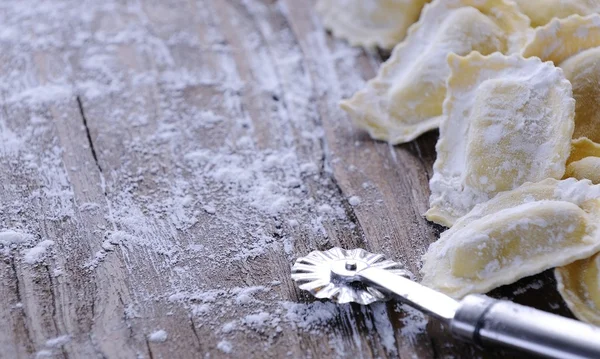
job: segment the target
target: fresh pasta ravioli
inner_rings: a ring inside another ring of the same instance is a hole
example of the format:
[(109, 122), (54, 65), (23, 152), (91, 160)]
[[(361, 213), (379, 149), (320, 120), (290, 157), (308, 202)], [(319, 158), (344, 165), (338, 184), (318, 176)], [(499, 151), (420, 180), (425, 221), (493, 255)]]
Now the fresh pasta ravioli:
[(567, 165), (564, 177), (566, 178), (570, 177), (578, 179), (589, 179), (595, 184), (600, 183), (600, 144), (597, 144), (585, 137), (581, 137), (572, 141), (571, 153), (569, 158), (567, 161)]
[(557, 283), (557, 288), (565, 302), (575, 316), (579, 319), (595, 325), (600, 325), (600, 253), (593, 256), (555, 269), (555, 275)]
[(596, 184), (600, 183), (600, 157), (593, 156), (591, 157), (587, 157), (575, 162), (570, 163), (566, 168), (565, 177), (570, 177), (578, 179), (588, 179), (592, 181), (592, 183)]
[(559, 65), (563, 70), (567, 79), (571, 82), (573, 89), (573, 95), (576, 101), (574, 138), (586, 137), (597, 143), (600, 142), (600, 47), (585, 50), (569, 58)]
[(525, 45), (522, 50), (522, 55), (525, 57), (537, 56), (544, 61), (553, 61), (556, 66), (560, 66), (561, 63), (570, 57), (584, 50), (600, 46), (600, 15), (594, 14), (587, 16), (574, 15), (561, 19), (554, 19), (544, 26), (534, 30), (529, 41)]
[(498, 53), (487, 56), (474, 52), (464, 58), (453, 54), (448, 56), (451, 74), (448, 80), (448, 92), (444, 106), (444, 120), (440, 128), (440, 135), (436, 148), (438, 154), (434, 166), (434, 173), (430, 181), (430, 209), (425, 213), (428, 220), (450, 227), (459, 218), (467, 213), (478, 203), (485, 202), (497, 193), (515, 188), (526, 182), (536, 182), (548, 178), (560, 179), (564, 174), (566, 161), (569, 155), (573, 130), (574, 104), (570, 84), (564, 77), (561, 70), (536, 58), (525, 59), (519, 55), (504, 56)]
[(347, 112), (357, 125), (367, 130), (373, 138), (387, 141), (393, 144), (408, 142), (425, 132), (438, 127), (441, 120), (442, 106), (446, 92), (446, 79), (450, 71), (446, 58), (449, 53), (465, 55), (474, 50), (487, 54), (498, 51), (506, 53), (517, 52), (524, 43), (530, 20), (521, 13), (513, 2), (502, 0), (437, 0), (425, 6), (418, 22), (410, 28), (409, 33), (404, 41), (395, 47), (390, 58), (382, 65), (376, 77), (368, 82), (365, 88), (356, 93), (352, 98), (342, 101), (341, 106)]
[(418, 19), (422, 8), (428, 0), (319, 0), (316, 6), (317, 11), (321, 16), (324, 26), (331, 31), (335, 36), (347, 40), (352, 46), (362, 46), (370, 48), (377, 46), (386, 49), (390, 49), (404, 38), (409, 27)]
[(519, 7), (531, 20), (531, 26), (536, 27), (541, 26), (546, 24), (554, 18), (564, 18), (574, 14), (583, 15), (587, 15), (600, 12), (600, 0), (515, 0)]
[(600, 187), (588, 181), (546, 179), (537, 183), (527, 183), (516, 189), (499, 194), (489, 201), (476, 206), (450, 229), (442, 234), (439, 240), (431, 245), (423, 258), (423, 284), (457, 298), (473, 293), (484, 293), (496, 287), (507, 284), (556, 266), (562, 266), (592, 255), (600, 250), (600, 232), (598, 227), (600, 211)]
[(600, 145), (584, 137), (572, 140), (571, 152), (569, 157), (567, 161), (568, 164), (583, 159), (583, 158), (593, 156), (600, 157)]
[(576, 15), (563, 19), (555, 19), (545, 26), (535, 30), (532, 40), (525, 47), (522, 54), (526, 57), (537, 56), (544, 60), (550, 60), (563, 69), (566, 78), (572, 83), (573, 95), (576, 101), (574, 138), (586, 137), (595, 142), (600, 143), (600, 15), (596, 14), (584, 17)]

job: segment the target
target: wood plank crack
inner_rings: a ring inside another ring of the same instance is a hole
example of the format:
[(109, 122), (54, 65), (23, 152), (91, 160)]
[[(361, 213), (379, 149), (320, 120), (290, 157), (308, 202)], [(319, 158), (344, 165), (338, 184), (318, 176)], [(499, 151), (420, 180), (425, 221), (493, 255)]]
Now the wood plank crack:
[(86, 133), (88, 142), (96, 165), (98, 169), (101, 173), (103, 172), (102, 168), (99, 163), (97, 155), (91, 135), (91, 133), (88, 125), (87, 120), (83, 106), (80, 96), (77, 96), (76, 98), (79, 110)]
[(202, 342), (199, 336), (195, 326), (195, 321), (194, 323), (193, 317), (190, 316), (190, 322), (192, 331), (194, 335), (197, 340), (199, 349), (199, 352), (202, 352)]
[[(35, 348), (34, 342), (31, 335), (29, 326), (27, 321), (27, 317), (25, 312), (23, 308), (21, 308), (20, 311), (22, 318), (22, 325), (23, 331), (25, 335), (27, 348), (30, 352)], [(18, 303), (22, 303), (21, 284), (20, 286), (19, 277), (14, 256), (10, 256), (10, 263), (11, 269), (14, 275), (15, 281), (15, 294), (17, 298)]]
[[(134, 341), (135, 339), (135, 334), (133, 328), (133, 324), (130, 317), (128, 316), (126, 311), (124, 310), (123, 312), (122, 319), (125, 324), (127, 328), (128, 334), (128, 340), (130, 341)], [(120, 292), (117, 293), (117, 294), (119, 302), (123, 308), (126, 308), (125, 302), (123, 301), (122, 296)]]
[(154, 357), (151, 347), (147, 338), (146, 337), (145, 341), (147, 349), (149, 354), (149, 358), (152, 359), (154, 359)]
[[(57, 307), (55, 289), (55, 285), (53, 279), (52, 272), (49, 265), (43, 265), (45, 270), (48, 278), (49, 284), (49, 290), (51, 298), (52, 308), (51, 316), (57, 335), (59, 335), (60, 331), (57, 319)], [(60, 346), (61, 353), (65, 359), (70, 358), (64, 346)]]

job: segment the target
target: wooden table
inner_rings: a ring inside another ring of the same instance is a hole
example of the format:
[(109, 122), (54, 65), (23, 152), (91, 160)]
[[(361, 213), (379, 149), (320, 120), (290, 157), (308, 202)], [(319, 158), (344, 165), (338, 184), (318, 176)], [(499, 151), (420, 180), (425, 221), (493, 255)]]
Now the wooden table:
[[(427, 208), (436, 133), (429, 133), (410, 143), (394, 147), (373, 140), (353, 126), (337, 104), (373, 77), (382, 58), (333, 39), (324, 31), (310, 1), (230, 0), (48, 1), (14, 0), (0, 2), (0, 258), (0, 358), (54, 357), (59, 358), (309, 358), (332, 357), (363, 358), (436, 358), (515, 357), (505, 353), (488, 354), (449, 339), (441, 325), (396, 303), (381, 303), (367, 307), (320, 302), (299, 291), (288, 277), (294, 259), (316, 249), (361, 247), (403, 262), (418, 275), (420, 257), (442, 230), (421, 217)], [(550, 271), (492, 294), (569, 316), (556, 291)]]

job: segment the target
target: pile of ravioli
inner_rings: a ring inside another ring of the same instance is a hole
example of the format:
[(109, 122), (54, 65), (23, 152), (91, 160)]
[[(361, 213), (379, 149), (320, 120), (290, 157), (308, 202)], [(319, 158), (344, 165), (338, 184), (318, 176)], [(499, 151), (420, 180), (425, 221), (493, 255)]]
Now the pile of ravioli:
[(365, 87), (340, 104), (358, 126), (367, 130), (373, 138), (396, 144), (411, 141), (426, 131), (440, 128), (434, 172), (430, 182), (430, 209), (424, 214), (428, 220), (449, 227), (423, 256), (422, 283), (456, 298), (472, 293), (482, 293), (554, 267), (558, 289), (571, 311), (580, 319), (600, 326), (600, 152), (600, 0), (320, 0), (316, 6), (327, 28), (353, 45), (393, 49), (389, 58)]

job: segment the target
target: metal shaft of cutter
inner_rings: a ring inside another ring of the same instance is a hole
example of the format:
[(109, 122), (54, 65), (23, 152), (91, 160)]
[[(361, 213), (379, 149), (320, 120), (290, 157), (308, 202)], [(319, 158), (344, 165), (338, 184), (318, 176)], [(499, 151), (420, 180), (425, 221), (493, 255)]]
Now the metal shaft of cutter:
[(504, 347), (550, 358), (571, 358), (575, 359), (600, 358), (600, 329), (580, 322), (506, 301), (498, 300), (479, 295), (468, 295), (460, 303), (447, 296), (407, 279), (376, 268), (367, 268), (357, 274), (362, 280), (383, 292), (393, 295), (398, 299), (418, 309), (447, 323), (453, 336), (483, 347)]
[(384, 292), (394, 296), (397, 299), (429, 315), (448, 323), (453, 319), (459, 307), (459, 303), (446, 295), (426, 287), (409, 279), (397, 275), (381, 269), (371, 267), (363, 270), (356, 274), (366, 283)]
[(482, 347), (504, 347), (550, 358), (570, 358), (577, 359), (600, 358), (600, 329), (581, 322), (510, 302), (475, 294), (468, 295), (459, 302), (441, 293), (403, 277), (405, 273), (397, 263), (383, 260), (382, 256), (375, 255), (362, 250), (345, 250), (334, 248), (325, 252), (311, 252), (307, 257), (298, 259), (292, 270), (292, 277), (304, 288), (320, 298), (328, 298), (341, 303), (355, 302), (365, 304), (384, 299), (390, 296), (448, 324), (449, 331), (455, 337)]

